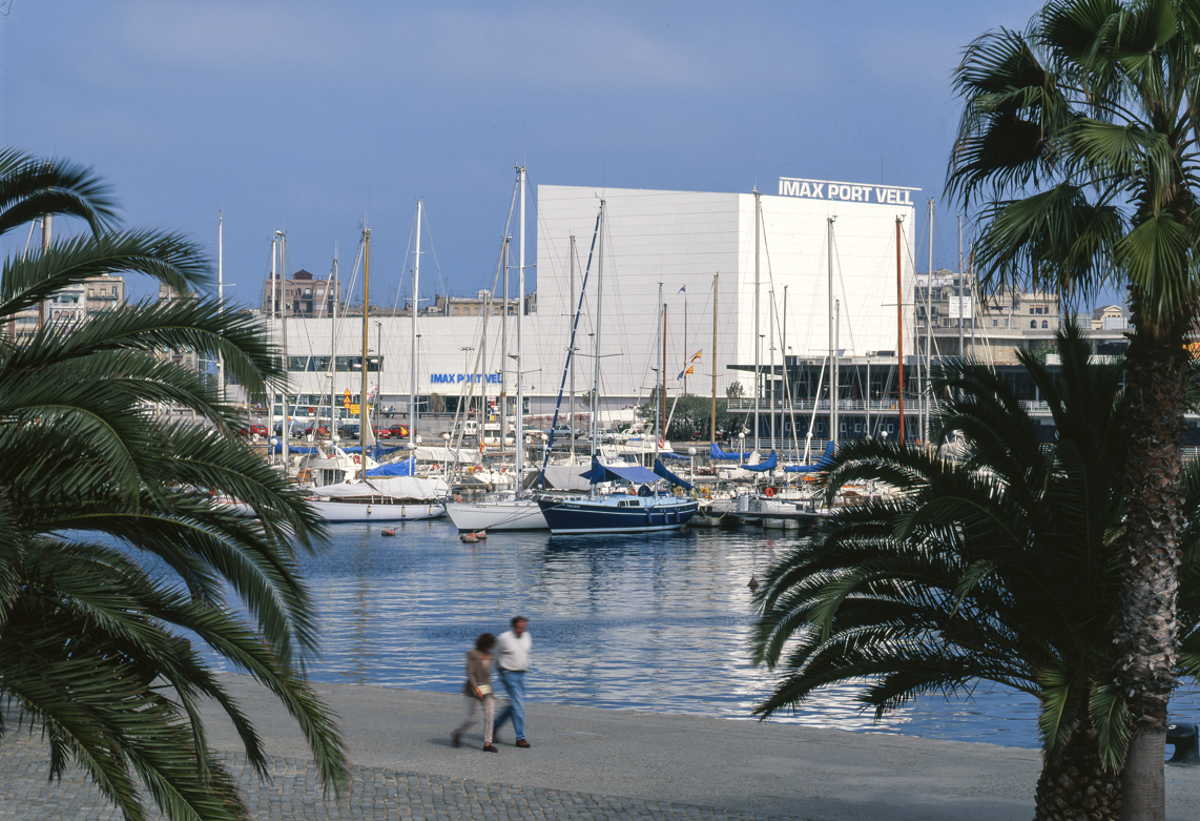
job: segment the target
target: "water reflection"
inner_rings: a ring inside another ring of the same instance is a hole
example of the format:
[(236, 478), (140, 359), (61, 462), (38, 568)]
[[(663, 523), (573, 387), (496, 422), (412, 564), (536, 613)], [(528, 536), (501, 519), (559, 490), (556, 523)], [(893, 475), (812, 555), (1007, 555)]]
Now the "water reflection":
[[(748, 582), (796, 543), (790, 538), (765, 538), (761, 530), (559, 539), (542, 534), (494, 534), (485, 542), (463, 545), (447, 522), (420, 521), (400, 524), (395, 538), (381, 537), (379, 526), (335, 525), (329, 550), (302, 560), (321, 615), (323, 656), (310, 671), (316, 679), (451, 692), (461, 687), (464, 654), (479, 632), (501, 632), (512, 615), (527, 615), (534, 638), (534, 665), (528, 681), (530, 699), (604, 707), (698, 714), (746, 719), (771, 687), (772, 675), (748, 664), (747, 642), (754, 619)], [(857, 689), (848, 684), (831, 689), (777, 721), (850, 730), (869, 730), (1036, 747), (1036, 704), (1031, 698), (999, 689), (979, 688), (967, 702), (926, 698), (878, 724), (853, 700)]]

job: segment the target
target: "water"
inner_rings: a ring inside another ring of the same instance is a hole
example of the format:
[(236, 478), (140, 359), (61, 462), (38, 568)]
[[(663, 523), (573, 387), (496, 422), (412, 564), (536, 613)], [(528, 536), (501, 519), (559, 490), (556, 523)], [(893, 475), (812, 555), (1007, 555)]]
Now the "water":
[[(381, 536), (382, 525), (333, 525), (328, 549), (302, 562), (321, 615), (323, 655), (309, 671), (315, 680), (459, 693), (464, 677), (464, 655), (480, 632), (501, 633), (515, 614), (528, 616), (534, 641), (528, 696), (529, 700), (752, 720), (751, 711), (770, 691), (774, 675), (749, 664), (747, 642), (754, 619), (747, 582), (794, 543), (791, 537), (766, 538), (761, 530), (607, 537), (553, 537), (547, 534), (492, 534), (486, 542), (463, 545), (447, 519), (399, 524), (395, 538)], [(845, 730), (892, 733), (1036, 748), (1036, 700), (986, 683), (965, 699), (923, 698), (878, 723), (853, 700), (857, 689), (849, 685), (827, 690), (792, 714), (775, 716), (771, 721)]]

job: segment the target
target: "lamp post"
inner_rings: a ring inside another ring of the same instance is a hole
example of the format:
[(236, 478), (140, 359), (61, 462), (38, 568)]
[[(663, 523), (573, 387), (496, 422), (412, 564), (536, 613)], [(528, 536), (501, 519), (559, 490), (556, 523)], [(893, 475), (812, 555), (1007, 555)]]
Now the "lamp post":
[(690, 470), (691, 478), (694, 484), (695, 478), (695, 473), (694, 462), (697, 451), (694, 446), (689, 446), (688, 450), (690, 465)]

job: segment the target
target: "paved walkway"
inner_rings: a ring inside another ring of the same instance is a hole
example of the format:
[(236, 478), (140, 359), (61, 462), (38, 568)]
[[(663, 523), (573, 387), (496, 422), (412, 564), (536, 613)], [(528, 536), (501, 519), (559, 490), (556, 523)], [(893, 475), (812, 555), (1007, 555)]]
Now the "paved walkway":
[[(338, 802), (320, 795), (300, 736), (277, 703), (240, 677), (230, 677), (230, 686), (260, 730), (274, 759), (273, 780), (260, 785), (237, 752), (232, 729), (212, 711), (209, 736), (241, 781), (256, 819), (409, 819), (413, 821), (471, 819), (726, 819), (802, 818), (817, 821), (1027, 821), (1032, 815), (1032, 795), (1040, 764), (1037, 751), (881, 735), (862, 735), (784, 725), (531, 703), (527, 728), (533, 749), (516, 749), (508, 727), (498, 754), (483, 754), (479, 732), (468, 733), (460, 750), (450, 747), (449, 732), (460, 717), (460, 696), (349, 685), (319, 685), (322, 694), (340, 716), (354, 765), (351, 793)], [(78, 773), (57, 784), (46, 784), (46, 752), (39, 735), (22, 731), (8, 733), (0, 743), (0, 819), (118, 819)], [(1168, 768), (1168, 818), (1193, 819), (1200, 804), (1200, 768)]]

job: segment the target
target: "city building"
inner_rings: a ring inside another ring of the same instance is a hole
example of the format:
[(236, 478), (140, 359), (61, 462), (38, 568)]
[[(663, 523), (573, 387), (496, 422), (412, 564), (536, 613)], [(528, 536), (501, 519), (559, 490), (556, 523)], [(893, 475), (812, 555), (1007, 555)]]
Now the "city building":
[[(262, 304), (264, 313), (277, 317), (284, 311), (287, 317), (321, 318), (331, 316), (334, 311), (339, 289), (333, 288), (328, 280), (318, 278), (302, 268), (289, 278), (278, 275), (264, 283)], [(340, 313), (345, 308), (337, 302), (336, 307)]]
[[(538, 187), (536, 288), (526, 293), (520, 342), (514, 318), (483, 310), (486, 291), (469, 300), (441, 298), (414, 318), (372, 307), (368, 321), (369, 371), (374, 364), (383, 404), (407, 415), (410, 392), (421, 407), (453, 407), (463, 393), (513, 408), (517, 368), (524, 374), (525, 410), (541, 424), (553, 415), (560, 387), (570, 389), (564, 368), (569, 348), (575, 351), (576, 412), (586, 411), (597, 353), (601, 364), (602, 417), (632, 419), (632, 406), (645, 402), (661, 377), (668, 395), (726, 393), (736, 381), (746, 396), (788, 357), (826, 352), (833, 330), (839, 347), (852, 356), (895, 347), (898, 328), (912, 329), (913, 266), (903, 249), (914, 246), (914, 189), (783, 179), (776, 194), (663, 191), (576, 186)], [(293, 407), (319, 407), (322, 397), (361, 393), (362, 319), (353, 306), (340, 312), (336, 329), (314, 308), (311, 316), (290, 297), (287, 335)], [(605, 208), (602, 251), (589, 254), (602, 200)], [(266, 301), (266, 319), (279, 339), (278, 312)], [(516, 271), (510, 277), (510, 304), (518, 304)], [(734, 365), (757, 362), (748, 374)]]
[(7, 333), (15, 339), (34, 334), (40, 325), (71, 326), (99, 313), (111, 310), (125, 304), (125, 282), (122, 276), (99, 275), (59, 291), (37, 307), (16, 313), (7, 324)]

